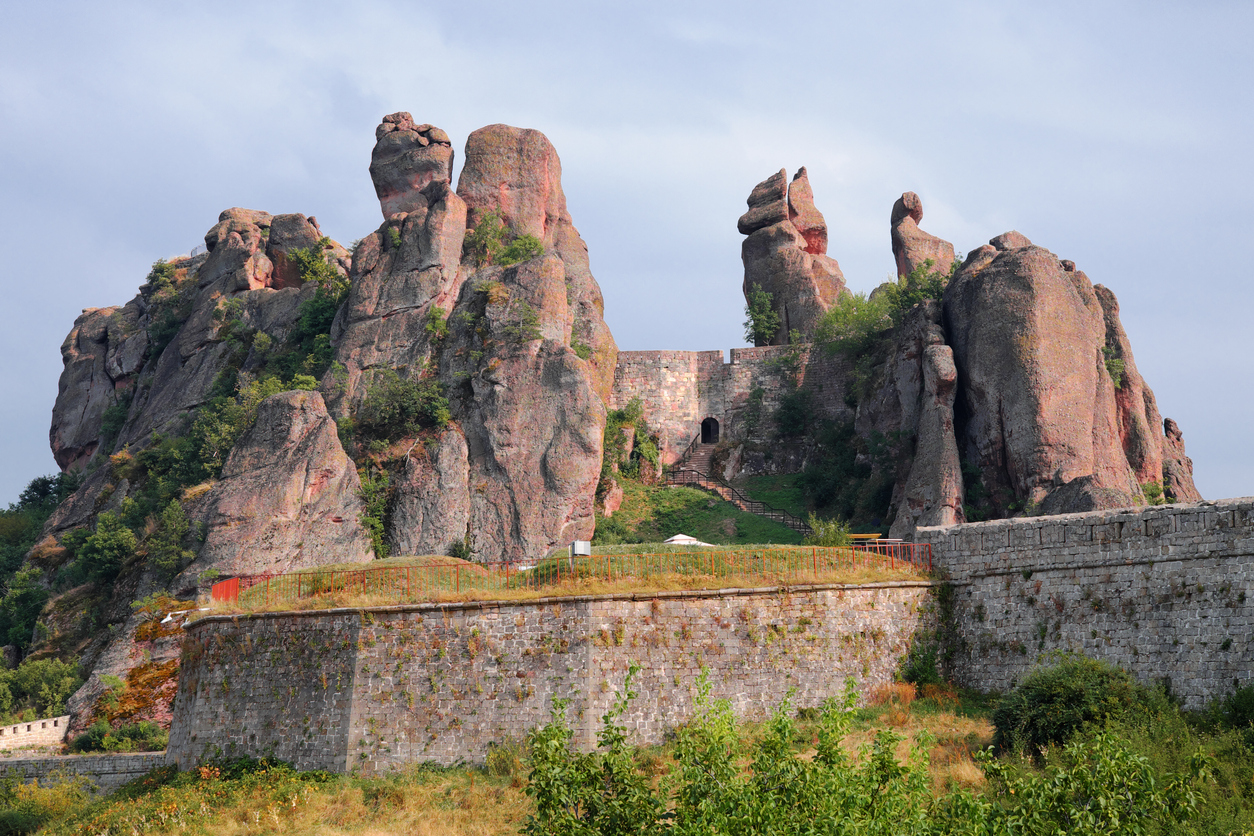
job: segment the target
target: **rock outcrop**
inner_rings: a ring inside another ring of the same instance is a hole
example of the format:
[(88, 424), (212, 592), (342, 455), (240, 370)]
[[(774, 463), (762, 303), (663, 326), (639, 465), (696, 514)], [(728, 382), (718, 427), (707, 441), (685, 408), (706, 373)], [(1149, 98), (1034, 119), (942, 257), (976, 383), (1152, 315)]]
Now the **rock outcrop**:
[(908, 276), (918, 267), (928, 261), (932, 262), (931, 270), (945, 275), (949, 273), (955, 257), (953, 244), (920, 230), (918, 225), (923, 216), (921, 199), (913, 192), (905, 192), (894, 204), (890, 220), (892, 248), (899, 276)]
[(794, 332), (803, 342), (810, 339), (823, 315), (845, 290), (844, 277), (835, 259), (827, 255), (827, 228), (822, 215), (815, 206), (805, 167), (798, 170), (790, 186), (784, 169), (757, 185), (748, 199), (748, 211), (739, 219), (738, 230), (747, 237), (742, 244), (742, 259), (745, 271), (743, 289), (747, 300), (756, 286), (771, 294), (773, 308), (780, 318), (780, 327), (769, 341), (759, 339), (758, 344), (784, 345), (789, 343)]
[(364, 507), (358, 496), (360, 485), (355, 466), (342, 448), (335, 426), (318, 392), (292, 391), (272, 395), (259, 404), (255, 425), (236, 442), (218, 481), (207, 494), (196, 500), (191, 516), (204, 524), (205, 538), (196, 560), (184, 570), (184, 581), (174, 586), (195, 586), (194, 577), (210, 568), (226, 576), (264, 573), (279, 574), (297, 569), (336, 563), (368, 562), (372, 557), (370, 539), (358, 521)]
[(1157, 433), (1158, 415), (1153, 396), (1137, 373), (1112, 293), (1094, 287), (1084, 273), (1013, 231), (970, 253), (945, 292), (945, 325), (959, 373), (961, 429), (959, 443), (969, 461), (977, 466), (999, 514), (1021, 506), (1056, 513), (1126, 506), (1141, 500), (1142, 484), (1163, 479), (1162, 451), (1166, 440)]
[(415, 125), (409, 113), (399, 112), (384, 117), (376, 132), (376, 144), (373, 150), (370, 171), (385, 220), (396, 214), (413, 212), (417, 207), (427, 205), (423, 191), (432, 182), (450, 182), (454, 158), (451, 140), (445, 132), (429, 124)]
[[(552, 546), (593, 533), (593, 496), (599, 474), (605, 398), (609, 395), (617, 349), (603, 318), (603, 298), (588, 265), (587, 248), (574, 227), (562, 189), (560, 160), (552, 144), (538, 131), (495, 125), (475, 131), (467, 140), (466, 161), (455, 193), (442, 170), (411, 194), (409, 203), (359, 244), (353, 264), (351, 294), (333, 333), (339, 378), (326, 380), (335, 414), (351, 414), (365, 398), (377, 373), (385, 368), (438, 379), (449, 395), (453, 424), (429, 447), (410, 449), (398, 474), (389, 538), (396, 549), (444, 553), (454, 543), (467, 542), (477, 560), (543, 556)], [(541, 245), (541, 254), (508, 268), (479, 262), (462, 248), (467, 233), (491, 213), (500, 218), (511, 237), (532, 235)], [(388, 168), (389, 156), (376, 151), (371, 171), (377, 185), (405, 179)], [(380, 143), (390, 142), (395, 130), (387, 131), (380, 127)], [(413, 167), (402, 155), (395, 165)]]
[(957, 373), (951, 348), (944, 343), (940, 302), (928, 300), (913, 309), (901, 329), (894, 355), (890, 359), (881, 398), (889, 402), (882, 407), (860, 410), (859, 417), (864, 436), (872, 432), (914, 438), (913, 455), (903, 455), (894, 486), (892, 505), (896, 510), (889, 533), (892, 537), (909, 538), (917, 526), (949, 525), (964, 521), (962, 472), (954, 427), (954, 405), (957, 388)]

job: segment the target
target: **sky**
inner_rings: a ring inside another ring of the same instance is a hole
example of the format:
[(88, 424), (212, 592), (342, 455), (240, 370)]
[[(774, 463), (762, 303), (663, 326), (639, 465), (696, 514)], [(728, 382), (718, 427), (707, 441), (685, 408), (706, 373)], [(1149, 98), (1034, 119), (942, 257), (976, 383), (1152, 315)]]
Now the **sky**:
[(12, 501), (31, 478), (56, 470), (46, 439), (61, 366), (59, 347), (83, 308), (125, 304), (155, 260), (191, 251), (228, 206), (316, 215), (324, 233), (347, 245), (383, 221), (367, 170), (376, 126), (384, 114), (403, 110), (450, 133), (460, 166), (466, 136), (477, 127), (501, 122), (544, 131), (560, 153), (567, 202), (605, 296), (607, 321), (621, 349), (725, 349), (743, 345), (739, 217), (752, 186), (776, 171), (805, 165), (850, 289), (868, 291), (894, 273), (889, 234), (890, 207), (903, 191), (917, 191), (925, 206), (922, 227), (966, 252), (1013, 228), (1115, 291), (1139, 368), (1166, 415), (1180, 423), (1202, 495), (1212, 499), (1254, 494), (1254, 442), (1243, 418), (1254, 407), (1250, 338), (1254, 295), (1243, 253), (1254, 253), (1246, 202), (1254, 191), (1254, 57), (1248, 48), (1254, 5), (1247, 2), (945, 2), (847, 3), (647, 2), (344, 2), (190, 3), (176, 2), (9, 4), (0, 38), (0, 281), (5, 301), (0, 339), (0, 506)]

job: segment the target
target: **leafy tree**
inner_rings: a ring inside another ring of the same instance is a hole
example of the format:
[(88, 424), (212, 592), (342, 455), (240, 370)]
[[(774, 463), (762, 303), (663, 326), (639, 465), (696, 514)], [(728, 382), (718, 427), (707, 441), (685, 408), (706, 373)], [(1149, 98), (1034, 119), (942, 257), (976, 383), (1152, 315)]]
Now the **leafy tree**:
[(138, 537), (112, 512), (106, 511), (98, 514), (96, 529), (76, 550), (76, 559), (86, 576), (91, 580), (103, 583), (110, 583), (117, 577), (126, 561), (135, 554), (138, 547)]
[(744, 324), (746, 341), (754, 345), (769, 345), (781, 326), (780, 314), (773, 308), (773, 295), (765, 291), (759, 284), (754, 283), (747, 296), (745, 311), (746, 318)]
[(190, 529), (190, 523), (180, 500), (172, 499), (161, 512), (156, 530), (148, 538), (146, 544), (150, 564), (163, 576), (167, 578), (172, 577), (184, 565), (194, 559), (195, 553), (183, 547), (183, 543)]
[(358, 432), (377, 439), (395, 439), (413, 436), (425, 429), (443, 429), (451, 419), (448, 400), (444, 393), (443, 385), (434, 377), (425, 375), (412, 379), (403, 379), (392, 369), (381, 369), (376, 375), (354, 417)]
[(0, 602), (0, 636), (6, 644), (11, 644), (23, 651), (31, 644), (35, 624), (49, 596), (49, 592), (41, 582), (43, 573), (36, 567), (30, 566), (19, 570), (9, 579)]

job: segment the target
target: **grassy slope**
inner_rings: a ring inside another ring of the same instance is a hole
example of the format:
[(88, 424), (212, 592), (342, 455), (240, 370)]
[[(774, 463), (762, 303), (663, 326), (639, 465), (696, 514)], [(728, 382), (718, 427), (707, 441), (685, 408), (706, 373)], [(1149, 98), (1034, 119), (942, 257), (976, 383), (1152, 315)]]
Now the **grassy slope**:
[(738, 481), (736, 485), (741, 491), (752, 499), (764, 502), (778, 509), (784, 510), (805, 520), (810, 510), (809, 503), (799, 484), (800, 474), (754, 476)]
[(646, 485), (626, 479), (619, 479), (624, 492), (622, 507), (609, 519), (598, 519), (597, 542), (609, 544), (617, 542), (638, 543), (660, 542), (676, 534), (686, 534), (708, 543), (723, 545), (758, 543), (797, 544), (801, 539), (800, 535), (783, 525), (742, 511), (711, 493), (693, 488)]

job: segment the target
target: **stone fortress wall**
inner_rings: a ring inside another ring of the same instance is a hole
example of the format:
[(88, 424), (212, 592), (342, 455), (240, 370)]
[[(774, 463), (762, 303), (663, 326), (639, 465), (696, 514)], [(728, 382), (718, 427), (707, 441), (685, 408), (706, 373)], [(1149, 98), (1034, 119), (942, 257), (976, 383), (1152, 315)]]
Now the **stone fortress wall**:
[(549, 719), (553, 698), (569, 699), (568, 716), (578, 745), (588, 749), (632, 662), (639, 662), (638, 693), (624, 718), (637, 742), (654, 743), (692, 714), (698, 674), (708, 668), (713, 698), (728, 698), (738, 717), (763, 718), (791, 693), (795, 706), (814, 706), (843, 691), (845, 679), (852, 676), (863, 691), (890, 682), (915, 632), (932, 625), (931, 583), (896, 583), (593, 596), (521, 602), (480, 602), (209, 617), (188, 625), (168, 753), (170, 761), (186, 769), (208, 754), (273, 754), (303, 769), (382, 771), (416, 761), (483, 761), (491, 743), (520, 738)]
[(1254, 642), (1254, 497), (1231, 500), (919, 529), (918, 540), (931, 544), (942, 580), (925, 582), (607, 595), (519, 602), (479, 602), (209, 617), (188, 625), (168, 759), (184, 768), (211, 754), (274, 754), (303, 768), (376, 772), (416, 761), (482, 760), (493, 743), (518, 738), (547, 720), (553, 698), (569, 699), (568, 715), (578, 746), (589, 747), (633, 660), (641, 665), (637, 699), (624, 719), (637, 742), (651, 743), (691, 715), (699, 671), (709, 669), (714, 698), (727, 697), (738, 716), (760, 719), (791, 692), (796, 706), (818, 705), (853, 676), (862, 692), (891, 680), (912, 640), (948, 618), (958, 641), (953, 673), (959, 683), (984, 690), (1007, 688), (1053, 650), (1073, 651), (1119, 664), (1147, 683), (1168, 679), (1172, 693), (1193, 709), (1251, 682)]
[(675, 462), (700, 432), (703, 419), (712, 418), (719, 422), (721, 438), (730, 434), (743, 439), (747, 434), (741, 424), (755, 388), (762, 391), (761, 416), (771, 416), (789, 387), (787, 366), (792, 355), (797, 359), (797, 384), (817, 394), (812, 402), (819, 415), (828, 418), (851, 418), (853, 413), (843, 402), (848, 362), (814, 351), (809, 344), (730, 349), (730, 360), (725, 363), (723, 351), (619, 351), (609, 409), (623, 409), (634, 399), (640, 399), (646, 421), (659, 435), (663, 464)]
[(935, 563), (955, 585), (953, 618), (961, 641), (954, 672), (959, 683), (984, 690), (1008, 689), (1045, 654), (1057, 650), (1077, 652), (1120, 665), (1145, 683), (1165, 680), (1187, 708), (1198, 708), (1254, 680), (1254, 497), (1220, 501), (1009, 520), (919, 529), (916, 540), (932, 544)]
[(65, 739), (70, 719), (69, 715), (46, 718), (0, 726), (0, 750), (15, 749), (25, 747), (58, 745)]

